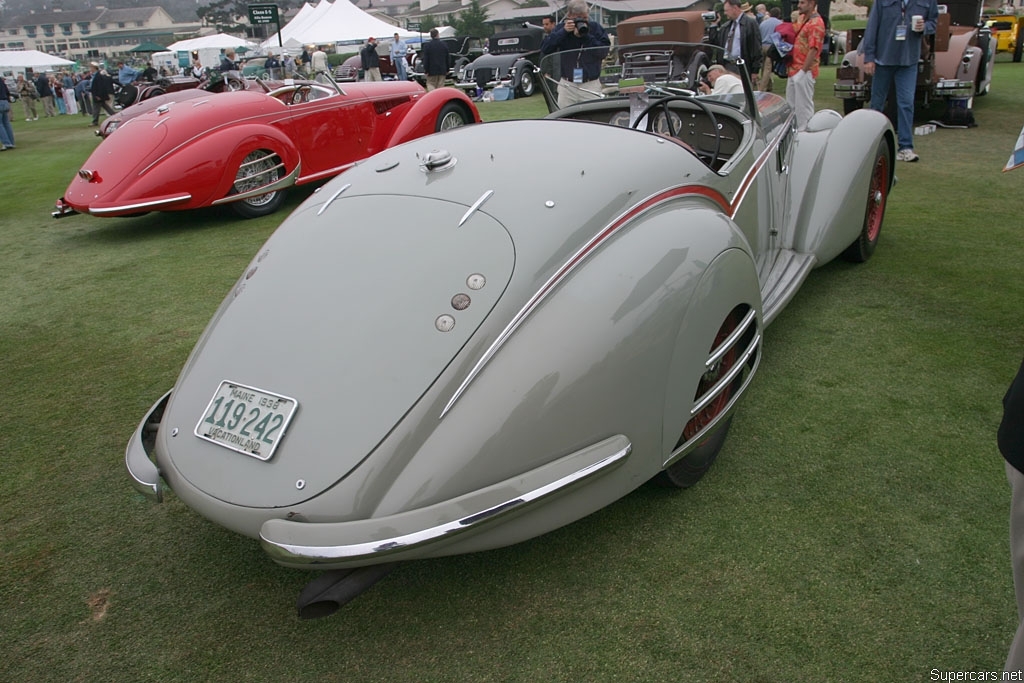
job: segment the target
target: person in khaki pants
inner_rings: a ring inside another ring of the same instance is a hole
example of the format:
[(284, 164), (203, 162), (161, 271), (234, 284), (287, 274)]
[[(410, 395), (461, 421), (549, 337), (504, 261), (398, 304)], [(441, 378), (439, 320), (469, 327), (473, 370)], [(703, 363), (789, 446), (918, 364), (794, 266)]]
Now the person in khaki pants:
[(39, 96), (37, 91), (31, 80), (27, 80), (23, 75), (17, 75), (17, 93), (22, 102), (25, 111), (26, 121), (34, 120), (38, 120), (36, 105), (36, 101)]

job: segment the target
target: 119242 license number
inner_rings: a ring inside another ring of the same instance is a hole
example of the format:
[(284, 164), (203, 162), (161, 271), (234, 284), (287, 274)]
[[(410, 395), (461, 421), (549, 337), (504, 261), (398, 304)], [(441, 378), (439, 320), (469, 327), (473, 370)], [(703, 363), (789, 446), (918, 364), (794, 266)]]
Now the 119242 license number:
[(284, 435), (297, 406), (295, 399), (224, 379), (215, 392), (194, 431), (197, 436), (234, 451), (265, 461), (270, 459)]

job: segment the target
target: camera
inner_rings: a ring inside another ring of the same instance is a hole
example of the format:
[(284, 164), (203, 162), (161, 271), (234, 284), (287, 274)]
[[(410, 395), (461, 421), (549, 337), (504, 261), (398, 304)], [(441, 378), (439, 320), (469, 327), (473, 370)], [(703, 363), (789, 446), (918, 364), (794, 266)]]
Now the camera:
[(574, 24), (576, 33), (580, 36), (586, 36), (589, 31), (589, 24), (586, 18), (570, 18), (565, 21), (572, 21)]

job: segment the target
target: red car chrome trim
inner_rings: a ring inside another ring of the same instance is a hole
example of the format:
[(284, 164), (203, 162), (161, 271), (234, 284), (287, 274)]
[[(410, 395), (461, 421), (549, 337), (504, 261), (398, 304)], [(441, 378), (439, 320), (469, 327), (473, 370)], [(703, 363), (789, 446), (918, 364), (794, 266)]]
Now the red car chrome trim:
[(181, 193), (183, 194), (169, 196), (132, 204), (123, 204), (108, 206), (92, 206), (88, 209), (90, 214), (95, 215), (103, 215), (117, 213), (127, 211), (136, 211), (142, 209), (150, 209), (159, 206), (187, 201), (191, 199), (192, 195), (188, 193)]
[(301, 163), (299, 163), (293, 171), (289, 175), (284, 177), (273, 183), (242, 193), (228, 195), (212, 202), (211, 205), (217, 205), (237, 201), (251, 197), (258, 196), (283, 189), (293, 185), (301, 170)]
[[(511, 335), (556, 286), (577, 266), (605, 242), (635, 218), (667, 202), (686, 196), (700, 196), (712, 202), (720, 208), (731, 218), (735, 216), (754, 179), (781, 141), (784, 134), (778, 136), (767, 145), (742, 178), (732, 202), (715, 189), (700, 185), (683, 185), (661, 191), (642, 201), (626, 211), (593, 237), (557, 271), (553, 274), (514, 317), (483, 354), (454, 393), (439, 415), (439, 419), (443, 418), (469, 385)], [(786, 128), (790, 125), (791, 116), (787, 121)]]

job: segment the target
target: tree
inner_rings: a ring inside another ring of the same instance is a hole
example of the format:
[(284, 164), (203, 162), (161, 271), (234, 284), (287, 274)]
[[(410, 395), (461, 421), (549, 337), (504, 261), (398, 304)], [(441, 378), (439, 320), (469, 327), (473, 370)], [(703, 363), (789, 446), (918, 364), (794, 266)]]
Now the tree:
[(488, 36), (493, 33), (493, 27), (486, 22), (487, 16), (487, 10), (481, 7), (478, 0), (472, 0), (469, 6), (464, 10), (459, 13), (452, 23), (458, 34), (463, 35)]
[(434, 28), (438, 27), (440, 24), (434, 15), (428, 15), (423, 17), (419, 20), (421, 33), (429, 33)]

